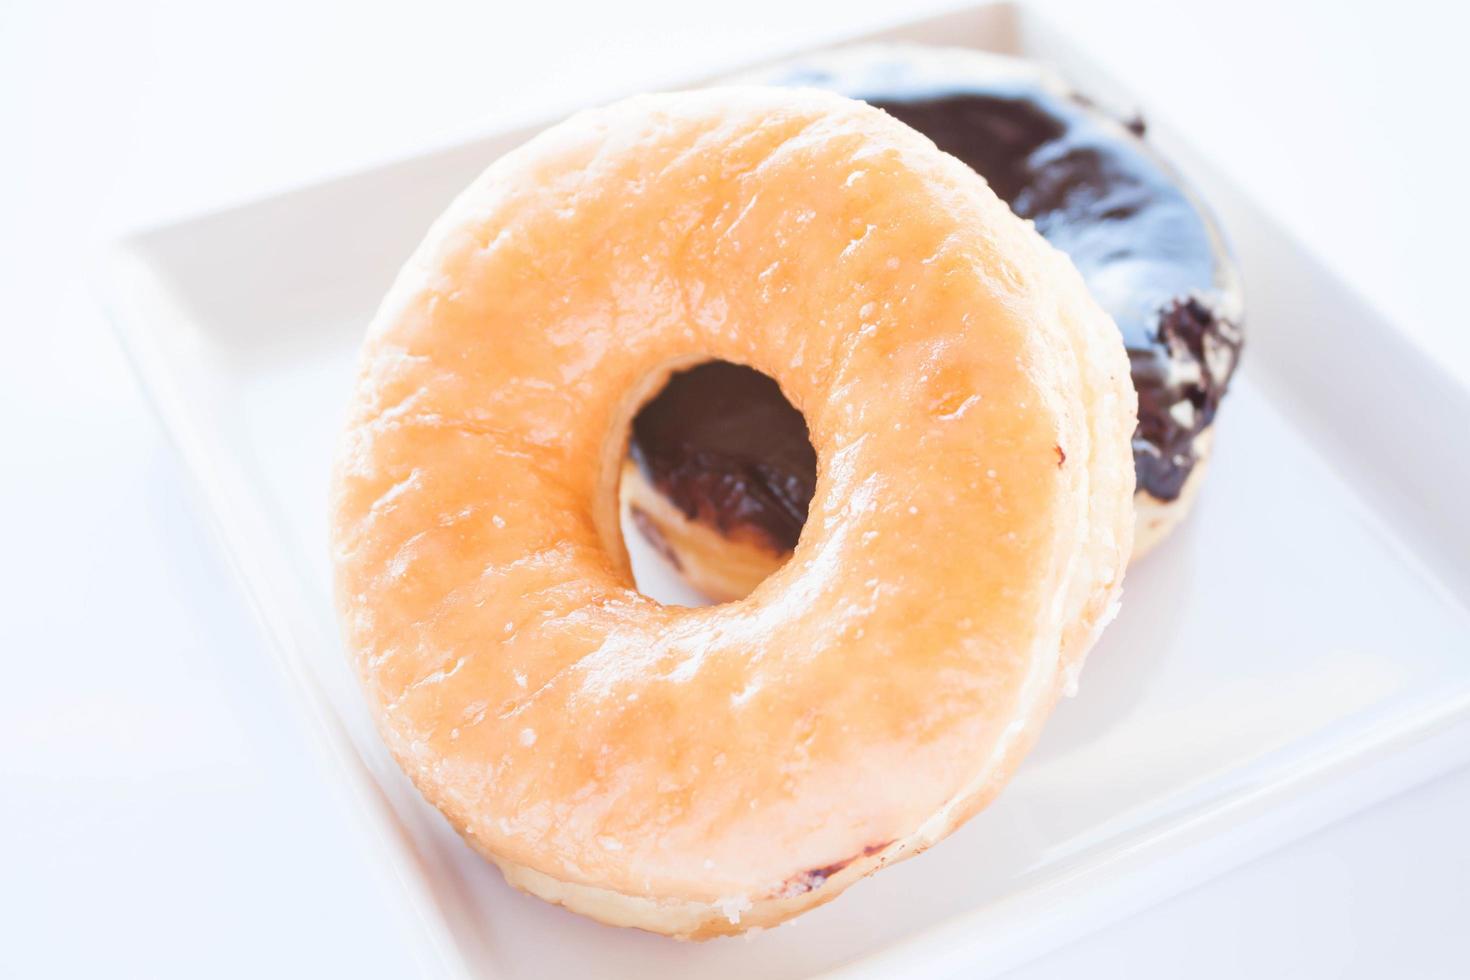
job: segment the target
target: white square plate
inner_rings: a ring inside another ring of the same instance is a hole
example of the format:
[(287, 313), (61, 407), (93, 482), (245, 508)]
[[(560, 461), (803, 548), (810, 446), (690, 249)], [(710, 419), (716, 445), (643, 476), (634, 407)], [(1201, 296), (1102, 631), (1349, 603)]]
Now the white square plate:
[[(322, 723), (328, 772), (351, 788), (435, 953), (450, 972), (479, 976), (771, 976), (994, 973), (1470, 758), (1470, 399), (1154, 119), (1150, 133), (1207, 193), (1240, 251), (1248, 290), (1248, 355), (1219, 421), (1214, 465), (1195, 515), (1161, 550), (1130, 572), (1124, 611), (1091, 657), (1077, 698), (1060, 706), (1041, 743), (999, 801), (934, 850), (861, 883), (835, 902), (767, 934), (695, 945), (602, 926), (514, 892), (420, 800), (379, 746), (339, 648), (329, 591), (325, 519), (327, 469), (350, 387), (356, 343), (396, 270), (441, 208), (490, 161), (540, 127), (500, 133), (129, 238), (114, 252), (107, 270), (108, 296), (131, 357), (202, 492), (203, 504), (307, 710)], [(1021, 53), (1054, 63), (1088, 92), (1116, 104), (1133, 100), (1030, 12), (991, 4), (879, 35)]]

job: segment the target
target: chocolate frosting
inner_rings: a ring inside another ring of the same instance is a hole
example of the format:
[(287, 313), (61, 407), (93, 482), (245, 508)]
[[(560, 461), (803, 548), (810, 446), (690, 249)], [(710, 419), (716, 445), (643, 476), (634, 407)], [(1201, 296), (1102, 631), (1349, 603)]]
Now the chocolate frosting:
[[(897, 51), (835, 67), (796, 68), (776, 77), (777, 84), (821, 86), (870, 102), (923, 133), (985, 177), (997, 194), (1074, 262), (1098, 303), (1112, 316), (1123, 334), (1139, 399), (1139, 424), (1132, 441), (1139, 489), (1162, 501), (1176, 499), (1195, 464), (1194, 439), (1210, 425), (1236, 366), (1242, 343), (1233, 266), (1210, 217), (1182, 186), (1177, 175), (1142, 141), (1142, 120), (1120, 121), (1033, 71), (946, 70), (946, 62)], [(785, 401), (774, 382), (746, 368), (716, 362), (679, 375), (635, 420), (633, 450), (646, 475), (687, 514), (728, 532), (753, 527), (784, 551), (795, 544), (815, 483), (815, 461), (800, 415)]]
[(688, 517), (715, 527), (728, 536), (758, 536), (766, 547), (783, 552), (793, 549), (805, 522), (816, 481), (816, 458), (803, 416), (788, 402), (773, 379), (748, 367), (715, 360), (675, 374), (660, 394), (641, 410), (633, 422), (631, 454), (650, 482)]

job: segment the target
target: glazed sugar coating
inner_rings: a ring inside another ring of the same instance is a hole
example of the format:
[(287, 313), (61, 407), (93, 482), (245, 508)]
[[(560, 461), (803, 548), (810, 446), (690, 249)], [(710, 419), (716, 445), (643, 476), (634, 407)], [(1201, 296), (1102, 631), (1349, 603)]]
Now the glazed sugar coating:
[[(518, 886), (610, 922), (695, 937), (772, 924), (833, 897), (855, 879), (939, 840), (999, 790), (1115, 605), (1132, 538), (1134, 400), (1121, 341), (1068, 262), (1006, 208), (973, 172), (879, 110), (825, 92), (739, 87), (635, 99), (571, 118), (496, 163), (452, 204), (402, 271), (370, 329), (333, 483), (332, 546), (345, 642), (387, 746), (423, 794)], [(768, 373), (806, 418), (819, 465), (809, 518), (791, 561), (742, 601), (697, 610), (662, 606), (635, 591), (619, 531), (615, 488), (634, 411), (677, 370), (714, 357)]]

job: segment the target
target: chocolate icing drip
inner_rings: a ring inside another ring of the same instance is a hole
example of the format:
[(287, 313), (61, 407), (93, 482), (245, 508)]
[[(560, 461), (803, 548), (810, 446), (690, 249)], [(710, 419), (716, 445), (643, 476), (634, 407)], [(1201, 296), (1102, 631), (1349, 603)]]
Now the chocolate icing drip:
[[(1214, 226), (1171, 171), (1140, 138), (1145, 128), (1142, 119), (1115, 120), (1082, 97), (1055, 91), (1042, 78), (1027, 74), (938, 72), (922, 58), (893, 55), (834, 72), (810, 68), (791, 70), (775, 82), (832, 89), (883, 108), (983, 175), (999, 196), (1074, 262), (1097, 302), (1113, 317), (1123, 335), (1139, 397), (1139, 425), (1132, 441), (1139, 488), (1162, 501), (1174, 500), (1196, 463), (1194, 439), (1210, 425), (1238, 361), (1243, 336), (1233, 316), (1233, 273)], [(714, 363), (680, 374), (640, 415), (634, 426), (634, 454), (653, 483), (687, 515), (731, 533), (742, 527), (758, 531), (783, 551), (795, 545), (815, 484), (815, 461), (802, 420), (769, 378), (733, 365)]]
[(793, 549), (806, 519), (816, 480), (816, 459), (802, 415), (788, 402), (773, 379), (750, 368), (725, 362), (711, 362), (675, 374), (660, 394), (640, 411), (633, 424), (632, 456), (650, 482), (689, 518), (715, 527), (728, 536), (756, 534), (768, 548), (782, 552)]
[[(1139, 425), (1132, 442), (1139, 484), (1159, 499), (1175, 499), (1195, 462), (1193, 442), (1196, 435), (1211, 424), (1244, 342), (1239, 328), (1216, 315), (1204, 304), (1193, 297), (1172, 303), (1160, 316), (1157, 336), (1172, 358), (1172, 376), (1139, 386)], [(1135, 360), (1133, 370), (1136, 385), (1141, 370), (1153, 370), (1152, 360), (1141, 366)]]

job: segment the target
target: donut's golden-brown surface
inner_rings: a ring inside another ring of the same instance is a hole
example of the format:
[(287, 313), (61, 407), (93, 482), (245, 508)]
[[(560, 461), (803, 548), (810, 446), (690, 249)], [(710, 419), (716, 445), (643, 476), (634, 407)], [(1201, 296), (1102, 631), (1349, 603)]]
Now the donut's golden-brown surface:
[[(997, 792), (1113, 607), (1131, 542), (1133, 396), (1121, 342), (1068, 263), (1007, 209), (974, 173), (880, 111), (825, 93), (739, 87), (637, 99), (572, 118), (496, 163), (449, 208), (400, 275), (370, 330), (334, 480), (332, 544), (345, 640), (386, 743), (422, 793), (517, 885), (608, 921), (694, 937), (772, 924), (831, 897), (857, 877), (938, 840)], [(819, 459), (817, 492), (794, 558), (743, 601), (699, 609), (664, 607), (635, 591), (618, 529), (616, 487), (633, 412), (676, 368), (713, 357), (748, 364), (770, 374), (805, 415)]]

